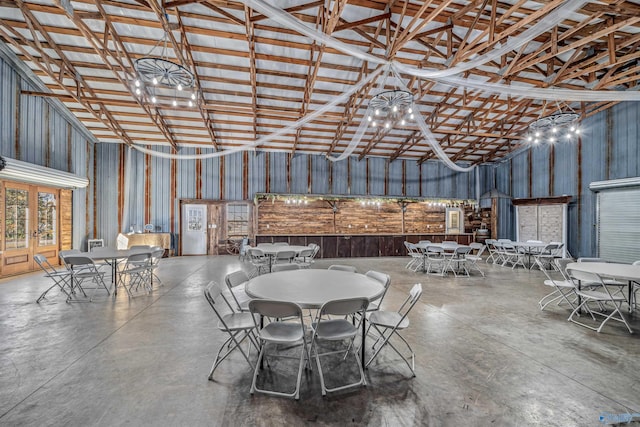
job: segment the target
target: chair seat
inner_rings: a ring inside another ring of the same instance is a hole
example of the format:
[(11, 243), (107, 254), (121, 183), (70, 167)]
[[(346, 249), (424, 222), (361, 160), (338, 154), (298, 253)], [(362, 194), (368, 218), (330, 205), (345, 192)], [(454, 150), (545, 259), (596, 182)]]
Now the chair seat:
[(224, 324), (221, 322), (218, 323), (218, 328), (223, 331), (233, 331), (240, 330), (251, 329), (255, 327), (254, 317), (249, 313), (231, 313), (223, 316), (223, 320), (227, 327), (225, 328)]
[(343, 319), (328, 319), (330, 320), (325, 320), (314, 326), (318, 338), (328, 340), (340, 340), (350, 338), (356, 335), (358, 331), (354, 325), (350, 321)]
[[(376, 311), (371, 313), (368, 319), (370, 323), (386, 327), (392, 327), (396, 325), (401, 320), (401, 315), (397, 312), (380, 311)], [(405, 317), (400, 323), (396, 329), (403, 329), (409, 326), (409, 319)]]
[(575, 293), (584, 298), (587, 298), (602, 301), (626, 301), (625, 296), (610, 296), (607, 293), (593, 290), (580, 290)]
[(544, 283), (546, 286), (555, 287), (571, 288), (575, 288), (574, 284), (572, 282), (565, 280), (551, 281), (553, 280), (545, 280)]
[(299, 323), (275, 322), (267, 325), (260, 330), (260, 338), (269, 342), (285, 344), (297, 341), (303, 339), (304, 333)]

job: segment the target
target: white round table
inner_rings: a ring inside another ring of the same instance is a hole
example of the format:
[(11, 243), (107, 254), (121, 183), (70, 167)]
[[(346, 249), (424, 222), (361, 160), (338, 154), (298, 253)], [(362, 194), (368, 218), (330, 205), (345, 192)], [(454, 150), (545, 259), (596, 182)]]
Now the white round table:
[(319, 308), (326, 302), (331, 300), (361, 297), (365, 297), (372, 300), (380, 296), (384, 291), (383, 285), (379, 282), (364, 275), (345, 271), (314, 269), (303, 269), (264, 274), (256, 277), (248, 281), (245, 286), (246, 292), (250, 297), (258, 299), (268, 299), (294, 302), (305, 308)]
[[(371, 300), (381, 296), (384, 291), (384, 286), (379, 282), (361, 274), (335, 270), (303, 269), (271, 273), (258, 276), (248, 281), (245, 286), (246, 293), (253, 298), (294, 302), (305, 308), (319, 308), (326, 302), (331, 300), (361, 297), (365, 297)], [(363, 320), (362, 327), (361, 362), (363, 369), (365, 362), (365, 324)]]

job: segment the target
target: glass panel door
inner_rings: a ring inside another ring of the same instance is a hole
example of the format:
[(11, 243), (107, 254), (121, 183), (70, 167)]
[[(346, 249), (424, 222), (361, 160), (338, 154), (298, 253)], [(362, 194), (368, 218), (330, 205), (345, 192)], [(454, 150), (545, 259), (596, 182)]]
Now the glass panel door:
[(24, 249), (29, 247), (29, 191), (25, 189), (11, 188), (7, 187), (5, 193), (5, 210), (4, 214), (5, 220), (5, 250), (9, 251), (13, 249)]
[(55, 193), (38, 191), (38, 217), (37, 222), (38, 226), (37, 235), (37, 242), (38, 246), (49, 246), (57, 244), (57, 198)]

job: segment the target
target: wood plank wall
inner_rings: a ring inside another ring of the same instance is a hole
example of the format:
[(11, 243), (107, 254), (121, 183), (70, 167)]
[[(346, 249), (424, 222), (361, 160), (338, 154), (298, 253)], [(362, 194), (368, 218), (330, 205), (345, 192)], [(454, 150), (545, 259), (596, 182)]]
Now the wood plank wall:
[[(264, 199), (259, 201), (257, 212), (257, 234), (281, 235), (364, 234), (443, 233), (445, 228), (445, 206), (431, 206), (427, 203), (421, 202), (407, 203), (404, 216), (401, 203), (393, 201), (370, 205), (362, 205), (361, 201), (351, 199), (331, 200), (309, 200), (307, 204), (286, 203), (286, 199)], [(465, 210), (470, 214), (475, 209), (471, 206), (465, 206)]]
[(72, 205), (72, 190), (60, 190), (60, 201), (59, 205), (60, 213), (60, 225), (59, 229), (60, 235), (60, 250), (67, 250), (72, 249), (73, 240)]

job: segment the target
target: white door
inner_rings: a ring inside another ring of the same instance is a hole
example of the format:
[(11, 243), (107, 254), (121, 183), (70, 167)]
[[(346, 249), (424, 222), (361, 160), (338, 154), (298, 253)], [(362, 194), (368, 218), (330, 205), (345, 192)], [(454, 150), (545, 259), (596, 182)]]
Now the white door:
[(183, 204), (182, 221), (182, 255), (207, 255), (207, 206), (199, 204)]

